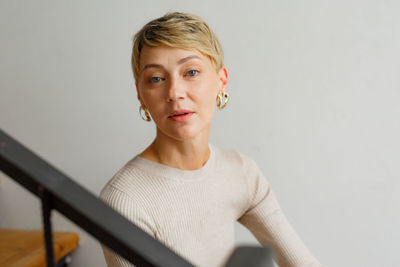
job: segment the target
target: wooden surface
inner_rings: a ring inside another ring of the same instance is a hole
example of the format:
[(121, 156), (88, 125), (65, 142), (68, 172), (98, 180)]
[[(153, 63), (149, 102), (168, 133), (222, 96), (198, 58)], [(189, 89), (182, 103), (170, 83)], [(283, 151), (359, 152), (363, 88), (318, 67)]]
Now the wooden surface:
[[(44, 235), (42, 230), (28, 230), (6, 229), (0, 229), (0, 267), (46, 267), (46, 253), (44, 241)], [(63, 232), (53, 232), (54, 255), (57, 261), (68, 254), (78, 246), (79, 242), (79, 236), (77, 233)]]

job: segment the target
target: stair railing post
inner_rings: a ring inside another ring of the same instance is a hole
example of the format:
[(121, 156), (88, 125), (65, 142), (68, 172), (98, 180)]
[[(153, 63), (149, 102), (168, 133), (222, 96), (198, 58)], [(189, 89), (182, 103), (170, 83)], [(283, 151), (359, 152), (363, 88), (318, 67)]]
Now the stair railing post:
[(42, 214), (44, 232), (44, 236), (46, 251), (47, 267), (55, 267), (54, 250), (53, 246), (52, 231), (51, 219), (52, 203), (52, 197), (50, 193), (41, 185), (40, 185), (38, 189), (39, 189), (39, 194), (41, 198)]

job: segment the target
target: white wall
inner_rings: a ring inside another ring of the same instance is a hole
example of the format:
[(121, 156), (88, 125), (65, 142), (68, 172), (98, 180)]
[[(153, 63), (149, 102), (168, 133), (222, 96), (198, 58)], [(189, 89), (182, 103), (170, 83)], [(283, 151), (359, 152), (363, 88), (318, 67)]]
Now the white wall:
[[(0, 127), (69, 175), (96, 195), (106, 182), (125, 162), (143, 149), (154, 138), (154, 127), (140, 119), (130, 66), (131, 36), (146, 22), (169, 11), (183, 11), (192, 12), (204, 18), (218, 34), (225, 50), (227, 67), (230, 75), (231, 106), (216, 115), (211, 138), (213, 143), (223, 147), (234, 148), (255, 158), (277, 194), (279, 201), (291, 223), (316, 257), (327, 266), (400, 266), (396, 243), (400, 240), (400, 185), (400, 140), (400, 74), (400, 33), (399, 2), (386, 0), (366, 1), (215, 1), (208, 0), (196, 1), (27, 1), (1, 0), (0, 6)], [(7, 177), (0, 187), (0, 227), (41, 227), (39, 202)], [(82, 236), (81, 246), (74, 255), (72, 267), (85, 266), (106, 266), (97, 241), (56, 213), (53, 219), (56, 230), (78, 230)], [(256, 242), (248, 231), (237, 225), (238, 243)]]

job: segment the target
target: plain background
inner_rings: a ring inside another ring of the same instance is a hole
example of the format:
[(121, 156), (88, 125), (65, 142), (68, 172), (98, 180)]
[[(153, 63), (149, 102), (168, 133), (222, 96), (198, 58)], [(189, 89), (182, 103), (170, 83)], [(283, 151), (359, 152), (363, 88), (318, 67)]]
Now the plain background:
[[(240, 151), (255, 159), (275, 191), (286, 216), (313, 254), (326, 266), (400, 266), (398, 250), (400, 217), (400, 140), (400, 51), (400, 2), (387, 0), (291, 1), (94, 1), (31, 1), (1, 0), (0, 8), (0, 127), (97, 195), (103, 186), (122, 165), (146, 147), (154, 137), (154, 125), (141, 120), (138, 113), (139, 105), (130, 68), (132, 36), (145, 23), (170, 11), (192, 12), (204, 18), (219, 36), (225, 52), (231, 102), (225, 110), (216, 112), (210, 140), (215, 145)], [(0, 227), (41, 228), (39, 201), (10, 179), (2, 176), (0, 190)], [(82, 245), (74, 254), (71, 267), (86, 266), (105, 266), (99, 243), (56, 212), (53, 217), (55, 230), (79, 231)], [(245, 228), (237, 224), (237, 242), (256, 244), (255, 240)]]

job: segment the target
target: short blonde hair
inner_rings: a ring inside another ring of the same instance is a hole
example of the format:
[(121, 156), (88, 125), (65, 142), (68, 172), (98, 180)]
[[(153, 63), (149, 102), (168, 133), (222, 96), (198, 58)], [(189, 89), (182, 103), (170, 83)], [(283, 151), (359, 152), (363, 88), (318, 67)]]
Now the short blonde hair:
[(178, 12), (172, 12), (153, 20), (148, 23), (134, 36), (134, 40), (131, 63), (135, 80), (138, 81), (140, 71), (139, 66), (141, 52), (144, 46), (154, 47), (163, 46), (184, 49), (195, 49), (208, 56), (215, 67), (218, 71), (223, 65), (223, 51), (216, 35), (206, 23), (203, 19), (191, 14)]

